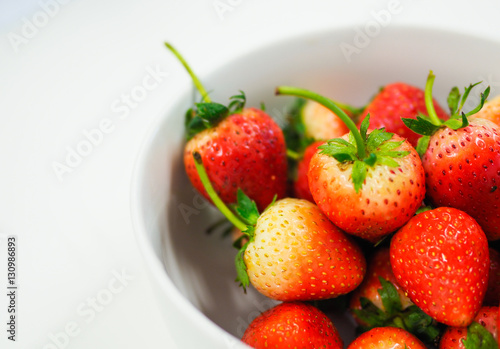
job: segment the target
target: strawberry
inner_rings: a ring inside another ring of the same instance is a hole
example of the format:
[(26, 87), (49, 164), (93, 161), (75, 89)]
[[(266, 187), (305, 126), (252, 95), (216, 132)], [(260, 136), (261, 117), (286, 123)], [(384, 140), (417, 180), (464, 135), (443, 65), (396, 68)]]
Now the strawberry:
[(287, 198), (278, 201), (263, 212), (256, 222), (254, 235), (244, 252), (244, 261), (250, 281), (257, 290), (268, 297), (282, 301), (328, 299), (350, 292), (360, 284), (365, 274), (365, 259), (358, 246), (328, 220), (316, 205), (306, 200)]
[(392, 237), (390, 246), (391, 260), (391, 265), (399, 285), (403, 288), (410, 299), (426, 313), (438, 321), (451, 326), (466, 326), (470, 324), (481, 306), (486, 290), (489, 272), (489, 257), (488, 242), (484, 233), (481, 228), (474, 219), (464, 212), (453, 208), (442, 207), (420, 213), (414, 217)]
[(332, 109), (346, 124), (351, 132), (341, 138), (330, 140), (311, 159), (308, 176), (310, 190), (315, 202), (333, 223), (346, 232), (373, 242), (394, 231), (408, 221), (420, 206), (425, 194), (424, 174), (420, 159), (414, 148), (406, 141), (397, 135), (386, 132), (382, 129), (368, 133), (369, 117), (365, 119), (359, 131), (354, 123), (333, 101), (309, 91), (284, 86), (277, 89), (277, 94), (288, 94), (312, 99)]
[[(260, 292), (270, 298), (281, 301), (303, 300), (303, 301), (333, 298), (347, 293), (359, 286), (365, 274), (366, 262), (359, 246), (326, 218), (316, 205), (306, 200), (287, 198), (271, 203), (261, 215), (254, 202), (239, 189), (237, 204), (231, 209), (218, 197), (209, 180), (199, 154), (195, 153), (195, 164), (204, 185), (212, 200), (223, 214), (244, 234), (240, 239), (248, 239), (236, 256), (237, 279), (245, 289), (250, 283)], [(240, 241), (236, 241), (234, 245), (239, 245)]]
[(489, 249), (490, 263), (489, 276), (488, 285), (485, 297), (483, 303), (485, 305), (491, 305), (489, 306), (499, 305), (500, 297), (500, 252), (490, 247)]
[[(408, 140), (415, 147), (420, 136), (406, 127), (401, 119), (404, 118), (416, 118), (418, 114), (427, 113), (424, 97), (424, 91), (417, 87), (401, 82), (397, 82), (387, 85), (375, 96), (367, 106), (360, 119), (359, 124), (363, 121), (366, 116), (370, 114), (370, 120), (372, 127), (377, 128), (385, 127), (387, 131), (395, 133)], [(438, 103), (434, 100), (434, 106), (438, 117), (447, 118), (447, 112), (442, 109)]]
[(305, 151), (301, 159), (298, 164), (296, 177), (294, 183), (294, 195), (298, 198), (305, 199), (314, 202), (312, 195), (309, 188), (308, 177), (309, 165), (312, 157), (317, 151), (318, 147), (325, 143), (322, 141), (317, 141), (308, 146)]
[(231, 115), (219, 123), (216, 127), (202, 131), (189, 140), (185, 147), (184, 160), (186, 171), (194, 187), (198, 190), (207, 198), (209, 198), (197, 174), (192, 154), (197, 151), (201, 155), (210, 179), (223, 201), (227, 203), (235, 203), (237, 189), (240, 188), (253, 197), (260, 209), (265, 208), (272, 200), (275, 194), (280, 198), (285, 196), (287, 170), (286, 149), (282, 132), (274, 121), (267, 114), (257, 109), (249, 108)]
[[(309, 100), (301, 98), (297, 98), (291, 108), (287, 116), (287, 123), (284, 127), (284, 131), (288, 149), (290, 149), (295, 152), (301, 154), (307, 146), (316, 141), (323, 141), (342, 136), (349, 131), (342, 119), (332, 111), (319, 103)], [(335, 102), (352, 120), (356, 119), (365, 107), (357, 108), (337, 102)]]
[(357, 337), (346, 349), (426, 349), (425, 345), (417, 338), (405, 330), (395, 327), (376, 327), (367, 332), (364, 333)]
[(472, 349), (476, 348), (487, 349), (498, 349), (498, 307), (482, 307), (476, 316), (473, 323), (467, 327), (448, 327), (444, 332), (439, 343), (439, 349)]
[(250, 323), (241, 340), (255, 349), (266, 348), (318, 348), (343, 349), (343, 342), (337, 330), (332, 322), (323, 312), (311, 305), (300, 302), (284, 302), (264, 312)]
[(490, 100), (485, 103), (483, 108), (474, 115), (476, 117), (489, 120), (493, 122), (498, 125), (500, 125), (500, 95), (499, 95), (494, 98)]
[[(351, 294), (350, 305), (351, 310), (362, 310), (361, 298), (364, 298), (372, 303), (376, 307), (383, 312), (387, 310), (384, 305), (384, 301), (379, 291), (383, 289), (383, 286), (380, 279), (391, 284), (395, 289), (398, 300), (399, 300), (401, 309), (405, 309), (413, 304), (398, 284), (391, 268), (389, 248), (384, 247), (375, 251), (368, 261), (368, 266), (365, 278), (360, 286)], [(355, 316), (355, 319), (361, 324), (366, 324), (360, 319)]]
[[(424, 136), (418, 147), (419, 152), (422, 156), (422, 162), (426, 176), (427, 195), (429, 203), (435, 207), (444, 206), (457, 208), (467, 213), (478, 221), (490, 241), (500, 239), (500, 190), (497, 190), (500, 178), (500, 128), (491, 121), (472, 117), (482, 106), (489, 93), (489, 87), (483, 92), (480, 104), (473, 110), (466, 114), (461, 111), (463, 105), (470, 91), (476, 85), (470, 85), (461, 96), (457, 88), (453, 88), (448, 99), (452, 115), (448, 121), (442, 122), (433, 109), (432, 103), (427, 104), (429, 118), (407, 119), (403, 120), (410, 128)], [(426, 96), (432, 96), (432, 86), (435, 76), (431, 71), (428, 78), (426, 89)]]
[(366, 275), (362, 283), (356, 290), (351, 293), (349, 308), (357, 323), (361, 325), (358, 330), (363, 332), (378, 327), (392, 326), (402, 328), (408, 331), (422, 340), (432, 343), (439, 334), (439, 330), (436, 322), (419, 308), (413, 304), (398, 284), (392, 270), (390, 260), (390, 252), (388, 247), (383, 247), (376, 250), (368, 262), (368, 267)]
[[(287, 123), (283, 129), (287, 146), (287, 153), (289, 160), (289, 177), (293, 188), (293, 194), (297, 197), (313, 201), (309, 188), (307, 177), (308, 164), (313, 153), (314, 153), (312, 143), (323, 141), (333, 138), (342, 136), (349, 131), (345, 124), (337, 115), (327, 108), (320, 104), (314, 101), (297, 98), (294, 103), (287, 117)], [(340, 104), (344, 111), (351, 117), (355, 118), (362, 110), (344, 104)]]
[(221, 104), (212, 102), (198, 79), (178, 52), (171, 45), (166, 44), (186, 68), (203, 97), (203, 103), (196, 103), (194, 109), (190, 109), (186, 115), (186, 135), (188, 140), (184, 152), (184, 163), (186, 172), (193, 185), (205, 198), (210, 199), (201, 182), (196, 171), (192, 154), (196, 152), (200, 154), (206, 167), (210, 180), (218, 194), (225, 203), (235, 203), (238, 188), (242, 189), (255, 200), (259, 208), (263, 209), (270, 203), (275, 195), (280, 198), (285, 196), (287, 188), (287, 168), (286, 147), (283, 132), (276, 122), (267, 114), (263, 111), (255, 108), (245, 108), (246, 97), (242, 91), (240, 95), (231, 97), (231, 101), (228, 107)]
[[(307, 100), (302, 109), (302, 120), (304, 124), (306, 137), (309, 137), (315, 140), (326, 140), (342, 136), (349, 131), (349, 130), (341, 119), (333, 112), (324, 106), (314, 101)], [(348, 110), (345, 114), (352, 115)]]
[(496, 341), (498, 342), (499, 337), (498, 336), (498, 320), (499, 306), (485, 306), (480, 309), (474, 320), (488, 330)]

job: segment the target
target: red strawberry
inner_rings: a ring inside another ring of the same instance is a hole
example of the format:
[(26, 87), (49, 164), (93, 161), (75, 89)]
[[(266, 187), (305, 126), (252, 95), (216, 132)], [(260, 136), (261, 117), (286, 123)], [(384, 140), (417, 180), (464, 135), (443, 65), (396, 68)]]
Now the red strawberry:
[(314, 202), (312, 195), (309, 188), (308, 177), (309, 165), (312, 157), (317, 151), (317, 147), (325, 143), (322, 141), (318, 141), (313, 143), (307, 147), (301, 159), (298, 164), (296, 177), (294, 183), (294, 193), (297, 198), (304, 199)]
[[(424, 91), (421, 89), (402, 82), (396, 82), (385, 86), (372, 100), (366, 108), (359, 122), (359, 125), (367, 115), (370, 115), (371, 126), (375, 128), (385, 127), (387, 131), (395, 133), (408, 140), (415, 147), (420, 136), (406, 127), (401, 119), (404, 118), (415, 118), (420, 114), (426, 114), (427, 112), (424, 97)], [(439, 117), (444, 118), (448, 118), (447, 114), (434, 99), (434, 107)]]
[(499, 95), (484, 104), (484, 107), (474, 115), (476, 117), (489, 120), (493, 122), (498, 125), (500, 125), (500, 95)]
[(186, 171), (194, 187), (198, 190), (207, 198), (209, 198), (197, 174), (192, 154), (196, 152), (200, 153), (209, 176), (210, 180), (218, 194), (225, 203), (236, 203), (236, 192), (239, 187), (255, 201), (260, 209), (266, 208), (276, 194), (280, 198), (285, 197), (287, 171), (286, 148), (281, 130), (275, 122), (266, 114), (260, 110), (249, 108), (229, 116), (220, 122), (216, 127), (205, 130), (195, 135), (186, 145), (184, 155), (184, 160)]
[(498, 340), (498, 319), (499, 307), (495, 306), (491, 307), (485, 306), (480, 309), (474, 320), (487, 329), (492, 335), (497, 342)]
[(473, 323), (467, 327), (448, 327), (444, 332), (440, 340), (439, 345), (439, 349), (467, 349), (471, 348), (492, 349), (497, 349), (498, 333), (498, 319), (499, 307), (482, 307), (476, 316)]
[(455, 207), (466, 212), (476, 219), (484, 230), (490, 240), (500, 239), (500, 190), (496, 190), (500, 183), (500, 128), (487, 120), (471, 118), (468, 126), (457, 130), (443, 128), (437, 131), (430, 139), (429, 146), (422, 159), (426, 175), (427, 192), (431, 205)]
[(375, 252), (368, 262), (368, 266), (367, 273), (362, 283), (356, 290), (352, 292), (349, 307), (356, 321), (361, 325), (357, 330), (366, 331), (376, 327), (381, 327), (390, 326), (399, 327), (404, 329), (426, 342), (432, 343), (436, 339), (440, 332), (436, 322), (419, 308), (413, 304), (398, 284), (391, 268), (389, 248), (383, 247)]
[(451, 326), (466, 326), (471, 323), (481, 306), (486, 290), (490, 264), (487, 238), (481, 228), (474, 219), (465, 213), (456, 209), (443, 207), (421, 213), (414, 217), (392, 237), (390, 248), (392, 268), (400, 286), (405, 290), (411, 300), (426, 313), (438, 321)]
[(365, 119), (359, 131), (352, 121), (333, 101), (312, 92), (291, 87), (279, 87), (276, 93), (299, 96), (317, 101), (331, 109), (346, 123), (351, 132), (343, 137), (327, 141), (326, 145), (320, 146), (321, 151), (316, 153), (311, 160), (308, 176), (310, 190), (315, 202), (333, 223), (346, 232), (374, 242), (402, 226), (416, 211), (421, 205), (425, 192), (424, 174), (419, 157), (414, 148), (406, 141), (397, 135), (380, 130), (374, 130), (368, 134), (369, 117)]
[(200, 154), (205, 164), (210, 180), (218, 194), (224, 202), (229, 204), (235, 202), (238, 188), (242, 189), (255, 200), (259, 208), (263, 209), (272, 201), (275, 194), (280, 198), (285, 196), (287, 188), (287, 168), (286, 147), (283, 133), (281, 129), (271, 117), (263, 111), (253, 108), (244, 108), (246, 99), (244, 93), (233, 97), (228, 107), (211, 101), (207, 93), (184, 59), (170, 44), (166, 43), (167, 48), (171, 50), (188, 71), (203, 98), (203, 103), (198, 103), (186, 113), (186, 134), (188, 141), (185, 147), (184, 163), (187, 174), (193, 185), (206, 198), (210, 200), (197, 174), (192, 154), (196, 152)]
[(378, 327), (362, 334), (353, 341), (346, 349), (426, 349), (425, 345), (417, 338), (408, 332), (400, 328), (392, 327)]
[[(449, 98), (452, 115), (450, 119), (443, 123), (438, 117), (431, 103), (428, 107), (429, 119), (412, 120), (408, 119), (404, 120), (412, 129), (425, 135), (419, 151), (422, 155), (422, 162), (426, 175), (427, 196), (431, 205), (436, 207), (441, 206), (453, 207), (466, 212), (478, 221), (490, 241), (500, 239), (500, 190), (496, 190), (500, 184), (500, 128), (490, 121), (474, 117), (466, 118), (480, 109), (489, 92), (488, 88), (482, 96), (481, 103), (477, 108), (466, 114), (460, 111), (464, 100), (474, 85), (470, 85), (466, 90), (464, 97), (460, 96), (457, 88), (453, 88)], [(435, 76), (430, 72), (425, 93), (432, 96), (432, 86)]]
[(343, 342), (337, 330), (331, 321), (323, 312), (311, 305), (299, 302), (286, 302), (278, 305), (264, 312), (253, 321), (246, 330), (242, 338), (243, 342), (256, 349), (265, 348), (318, 348), (343, 349)]
[[(402, 311), (413, 304), (398, 284), (396, 278), (393, 273), (390, 262), (390, 255), (389, 248), (385, 248), (385, 247), (377, 250), (368, 262), (368, 266), (366, 275), (361, 285), (351, 294), (350, 305), (351, 310), (362, 310), (361, 298), (364, 298), (368, 300), (375, 306), (383, 312), (387, 310), (384, 304), (383, 299), (379, 291), (383, 289), (380, 278), (392, 284), (396, 291), (400, 305)], [(361, 324), (366, 326), (368, 324), (355, 316), (356, 321)]]
[(200, 156), (195, 152), (195, 165), (200, 177), (212, 200), (223, 214), (244, 234), (234, 245), (238, 245), (244, 239), (248, 239), (236, 256), (237, 279), (244, 288), (251, 283), (258, 291), (272, 299), (283, 301), (328, 299), (347, 293), (359, 286), (365, 274), (366, 262), (360, 248), (345, 234), (328, 220), (316, 205), (306, 200), (287, 198), (271, 203), (260, 216), (255, 203), (239, 189), (238, 194), (238, 201), (231, 211), (216, 194), (209, 180)]
[[(383, 164), (367, 167), (367, 173), (361, 189), (357, 191), (352, 178), (356, 175), (354, 166), (348, 162), (344, 164), (328, 154), (328, 146), (320, 147), (325, 151), (316, 153), (311, 160), (308, 177), (312, 196), (317, 204), (333, 223), (348, 233), (352, 234), (373, 242), (404, 225), (414, 214), (421, 205), (425, 192), (424, 174), (420, 159), (414, 148), (400, 137), (394, 134), (386, 144), (403, 142), (393, 151), (410, 153), (403, 157), (394, 160), (397, 166), (393, 167)], [(347, 136), (341, 139), (347, 140)]]
[(492, 306), (499, 305), (500, 297), (500, 252), (492, 248), (489, 248), (490, 263), (489, 278), (486, 294), (484, 299), (483, 304)]

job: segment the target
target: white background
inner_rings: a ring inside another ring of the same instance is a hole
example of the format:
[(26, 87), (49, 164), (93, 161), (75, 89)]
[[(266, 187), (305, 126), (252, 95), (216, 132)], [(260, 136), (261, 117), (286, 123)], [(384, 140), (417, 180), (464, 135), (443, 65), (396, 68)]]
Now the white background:
[[(458, 1), (391, 0), (369, 1), (191, 0), (136, 0), (0, 0), (0, 348), (175, 348), (161, 314), (169, 310), (158, 308), (135, 240), (130, 217), (130, 183), (136, 157), (150, 125), (177, 96), (178, 86), (190, 83), (187, 75), (163, 45), (165, 39), (175, 44), (201, 76), (224, 60), (243, 54), (258, 44), (290, 35), (335, 26), (352, 26), (353, 36), (375, 17), (372, 13), (388, 8), (390, 2), (396, 1), (402, 9), (390, 22), (444, 28), (499, 39), (500, 1)], [(17, 236), (18, 252), (17, 339), (15, 343), (7, 340), (6, 243), (8, 235)], [(103, 120), (109, 120), (107, 131), (86, 156), (74, 161), (71, 173), (55, 174), (54, 163), (64, 164), (68, 157)], [(150, 88), (141, 101), (126, 109), (122, 99), (147, 81)]]

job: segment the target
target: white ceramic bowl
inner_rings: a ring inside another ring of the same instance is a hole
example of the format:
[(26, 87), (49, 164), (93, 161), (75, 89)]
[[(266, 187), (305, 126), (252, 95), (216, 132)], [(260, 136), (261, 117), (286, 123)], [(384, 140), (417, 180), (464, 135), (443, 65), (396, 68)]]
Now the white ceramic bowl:
[[(236, 250), (232, 248), (229, 239), (223, 240), (218, 236), (205, 234), (204, 229), (221, 216), (193, 191), (184, 172), (182, 161), (184, 112), (192, 105), (193, 91), (189, 87), (158, 122), (146, 140), (139, 158), (132, 185), (132, 214), (137, 237), (159, 299), (161, 310), (168, 322), (169, 330), (180, 348), (246, 348), (239, 340), (249, 322), (262, 311), (276, 304), (251, 289), (245, 295), (236, 282), (233, 261)], [(340, 101), (360, 106), (367, 102), (380, 86), (395, 81), (402, 81), (422, 87), (431, 68), (436, 75), (434, 94), (442, 105), (446, 107), (446, 96), (452, 86), (464, 87), (472, 82), (485, 81), (470, 98), (477, 103), (477, 94), (490, 80), (493, 95), (499, 94), (494, 83), (500, 79), (500, 44), (473, 37), (429, 29), (391, 25), (382, 29), (378, 35), (362, 40), (362, 35), (349, 28), (313, 33), (256, 48), (252, 53), (228, 62), (221, 62), (221, 67), (201, 79), (212, 92), (212, 99), (226, 104), (228, 97), (244, 89), (250, 106), (258, 106), (264, 101), (269, 113), (278, 119), (283, 116), (285, 107), (292, 99), (274, 96), (274, 88), (281, 84), (293, 85), (313, 90)], [(333, 319), (347, 344), (354, 336), (352, 324), (342, 319)], [(345, 50), (354, 50), (350, 56), (346, 57)]]

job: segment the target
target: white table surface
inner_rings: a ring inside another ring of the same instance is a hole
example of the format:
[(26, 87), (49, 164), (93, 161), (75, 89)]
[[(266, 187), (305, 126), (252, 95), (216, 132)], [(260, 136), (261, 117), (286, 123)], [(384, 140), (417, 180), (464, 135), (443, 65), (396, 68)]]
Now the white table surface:
[[(201, 76), (224, 60), (244, 53), (260, 42), (274, 40), (294, 33), (312, 31), (331, 26), (352, 26), (353, 37), (383, 10), (395, 6), (401, 10), (393, 14), (388, 24), (402, 23), (452, 29), (496, 39), (500, 38), (499, 1), (445, 1), (403, 0), (369, 1), (191, 0), (154, 0), (144, 1), (122, 0), (1, 0), (0, 6), (0, 348), (122, 348), (176, 348), (161, 313), (169, 311), (158, 308), (135, 239), (130, 217), (130, 189), (131, 175), (140, 146), (151, 124), (177, 96), (176, 86), (189, 82), (187, 75), (163, 45), (164, 40), (172, 41)], [(17, 292), (16, 343), (7, 339), (8, 304), (7, 289), (7, 238), (10, 234), (17, 237)], [(79, 158), (69, 155), (79, 146), (83, 148), (91, 134), (95, 144), (86, 149), (89, 154)], [(54, 165), (66, 165), (69, 160), (73, 166), (54, 171)], [(100, 127), (108, 132), (98, 136), (94, 130)], [(125, 100), (133, 92), (139, 100)]]

